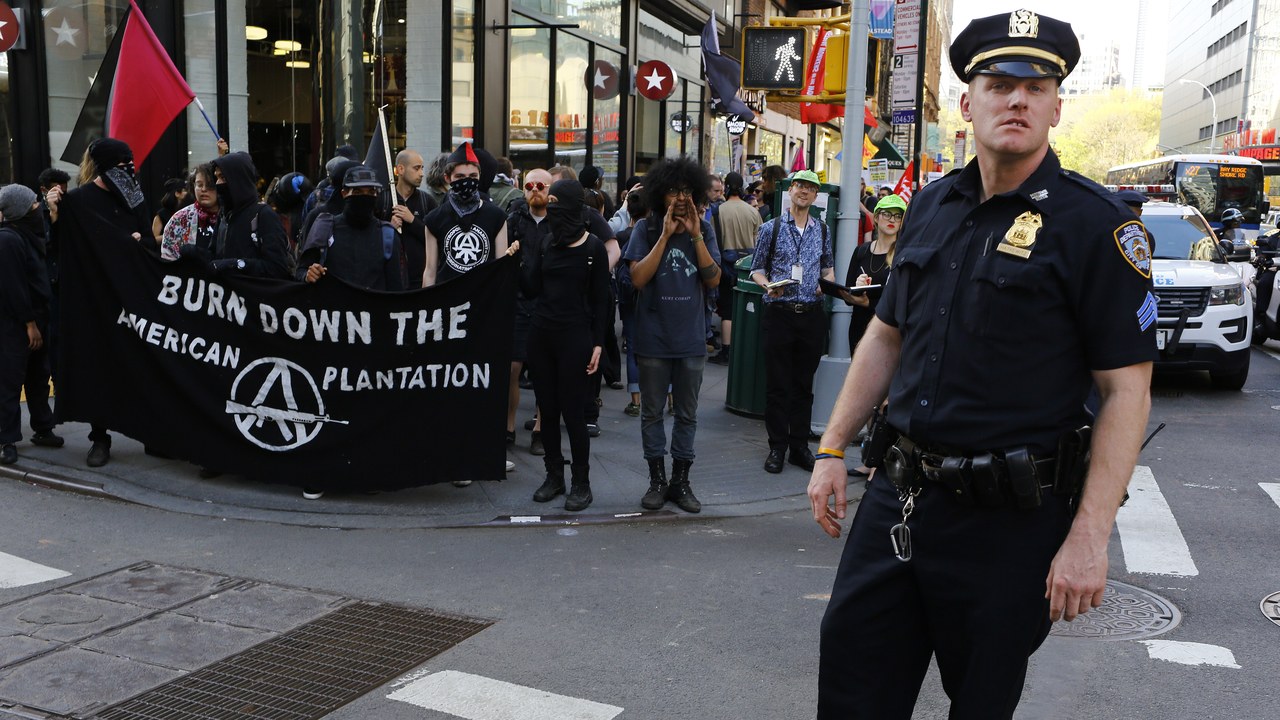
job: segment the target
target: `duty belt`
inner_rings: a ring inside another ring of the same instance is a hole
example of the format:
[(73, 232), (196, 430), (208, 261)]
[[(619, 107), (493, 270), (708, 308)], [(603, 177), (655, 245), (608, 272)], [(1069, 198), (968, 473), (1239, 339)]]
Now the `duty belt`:
[(810, 302), (806, 303), (798, 302), (794, 302), (774, 301), (774, 302), (767, 303), (767, 307), (785, 310), (797, 314), (801, 314), (821, 309), (823, 304), (819, 302)]
[(1053, 457), (1035, 457), (1025, 448), (1017, 448), (997, 453), (986, 453), (970, 456), (940, 448), (923, 446), (901, 435), (886, 454), (884, 465), (890, 483), (903, 495), (919, 492), (925, 481), (944, 485), (961, 504), (989, 507), (1016, 507), (1022, 509), (1032, 509), (1040, 505), (1045, 490), (1052, 494), (1071, 494), (1065, 486), (1055, 491), (1057, 459)]

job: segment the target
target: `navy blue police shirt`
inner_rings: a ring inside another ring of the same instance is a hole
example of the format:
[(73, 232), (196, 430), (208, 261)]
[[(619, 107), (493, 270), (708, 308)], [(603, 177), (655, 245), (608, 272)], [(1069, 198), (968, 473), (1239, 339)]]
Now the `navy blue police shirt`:
[(982, 200), (982, 184), (978, 162), (926, 186), (912, 201), (898, 240), (894, 266), (876, 315), (902, 333), (901, 360), (890, 386), (888, 419), (893, 426), (918, 442), (970, 454), (1029, 445), (1035, 453), (1054, 453), (1060, 434), (1090, 422), (1083, 405), (1093, 382), (1090, 371), (1114, 369), (1155, 360), (1156, 298), (1152, 295), (1150, 241), (1141, 223), (1102, 187), (1062, 167), (1051, 149), (1035, 172), (1017, 190)]

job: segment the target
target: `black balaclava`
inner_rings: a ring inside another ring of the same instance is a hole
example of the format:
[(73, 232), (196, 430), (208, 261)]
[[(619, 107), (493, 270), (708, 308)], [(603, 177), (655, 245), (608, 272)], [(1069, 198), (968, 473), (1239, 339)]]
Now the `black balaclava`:
[(132, 151), (126, 143), (112, 138), (101, 138), (90, 145), (89, 154), (94, 163), (96, 173), (119, 202), (132, 211), (144, 202), (144, 196), (137, 182)]
[(552, 184), (548, 191), (549, 196), (556, 198), (547, 205), (547, 220), (550, 224), (552, 245), (558, 247), (574, 243), (580, 238), (587, 226), (583, 186), (576, 180), (566, 178), (559, 180)]
[(359, 228), (367, 227), (374, 221), (374, 211), (378, 196), (358, 195), (353, 194), (343, 199), (343, 217), (347, 224)]

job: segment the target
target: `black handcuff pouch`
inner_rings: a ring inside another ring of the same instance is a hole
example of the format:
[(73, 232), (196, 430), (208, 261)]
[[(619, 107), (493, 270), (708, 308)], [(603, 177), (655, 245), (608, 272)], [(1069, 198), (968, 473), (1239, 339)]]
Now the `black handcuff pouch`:
[(900, 494), (909, 494), (916, 490), (920, 487), (916, 459), (910, 456), (896, 444), (888, 448), (883, 459), (883, 466), (890, 483)]
[(1005, 505), (1005, 500), (1000, 488), (998, 471), (995, 457), (989, 453), (984, 453), (973, 457), (970, 466), (970, 473), (972, 480), (973, 494), (978, 505), (985, 507), (999, 507)]
[(898, 440), (899, 434), (888, 422), (886, 417), (876, 407), (872, 412), (872, 417), (867, 436), (862, 448), (862, 460), (864, 467), (880, 469), (884, 464), (887, 452)]
[(1017, 508), (1023, 510), (1031, 510), (1040, 507), (1042, 501), (1041, 494), (1041, 483), (1037, 475), (1036, 467), (1029, 450), (1024, 447), (1008, 451), (1004, 455), (1004, 462), (1009, 481), (1009, 488)]
[(961, 457), (945, 457), (936, 472), (938, 482), (946, 486), (955, 500), (964, 505), (971, 505), (975, 504), (975, 499), (969, 473), (972, 462), (969, 458)]
[(1084, 426), (1076, 430), (1065, 433), (1059, 440), (1053, 490), (1054, 495), (1065, 497), (1074, 497), (1080, 492), (1087, 469), (1090, 453), (1092, 430), (1090, 426)]

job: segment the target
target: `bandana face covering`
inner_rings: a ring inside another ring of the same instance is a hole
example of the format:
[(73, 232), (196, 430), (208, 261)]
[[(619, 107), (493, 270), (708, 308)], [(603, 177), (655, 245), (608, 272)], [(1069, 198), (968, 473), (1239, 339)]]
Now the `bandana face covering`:
[(465, 177), (450, 183), (450, 190), (462, 204), (469, 204), (475, 199), (479, 189), (479, 178)]
[(136, 209), (144, 202), (144, 196), (136, 180), (134, 166), (132, 162), (125, 165), (110, 168), (101, 176), (111, 192), (130, 210)]

